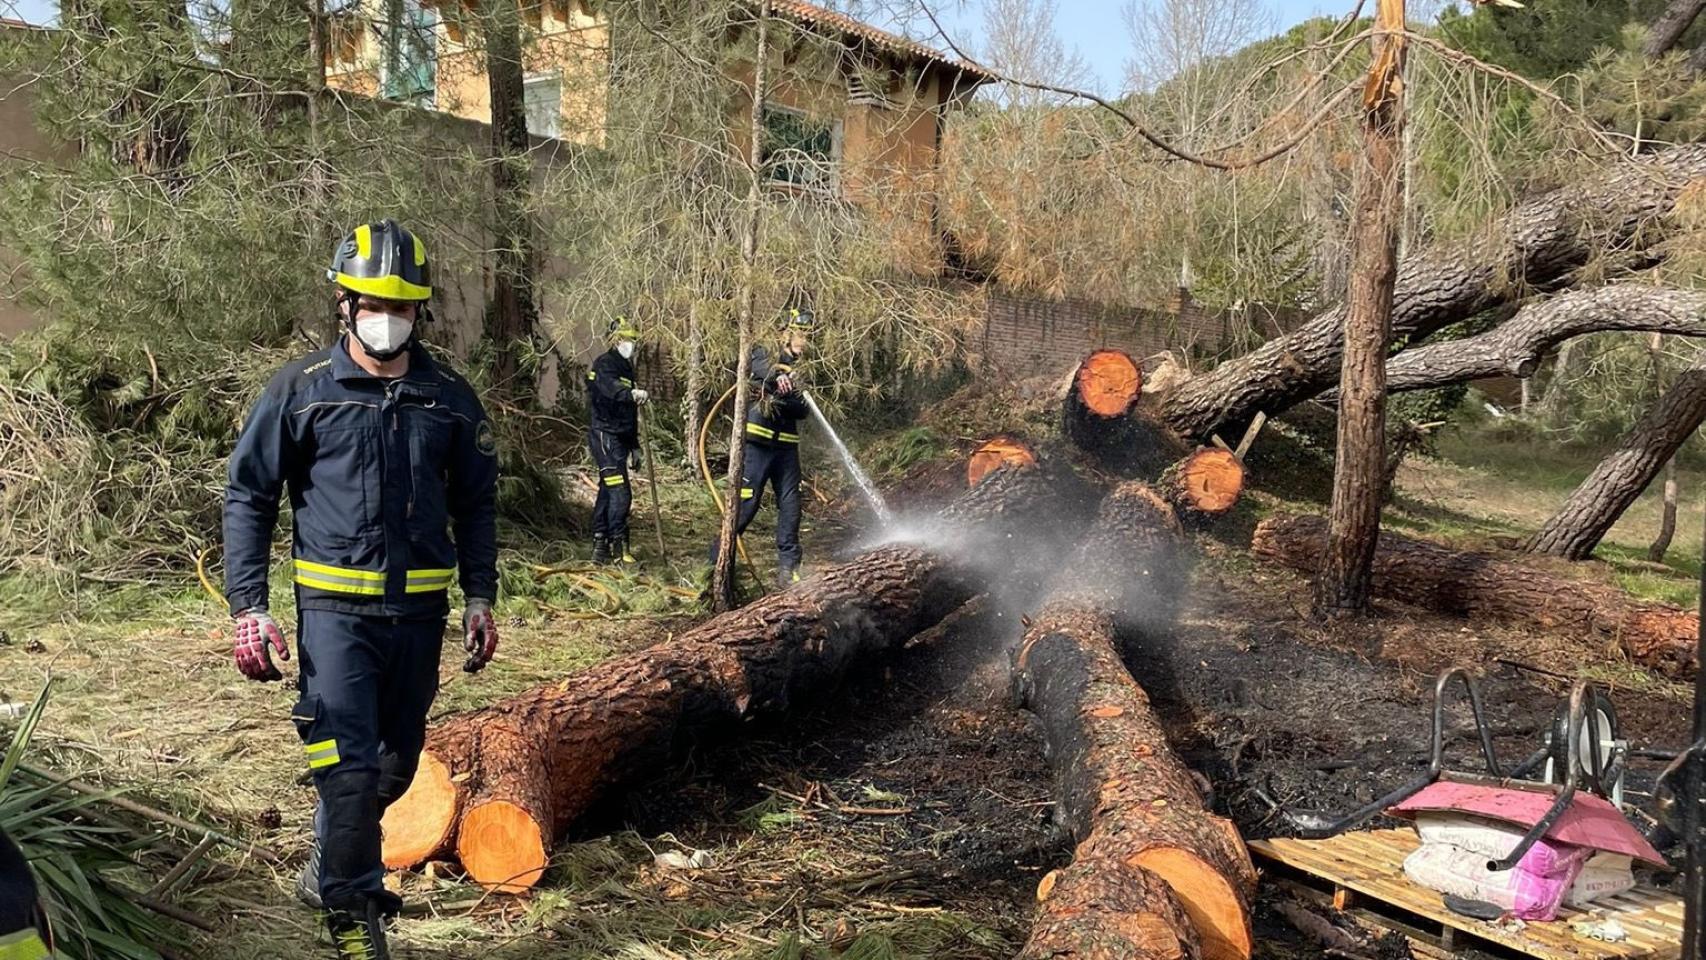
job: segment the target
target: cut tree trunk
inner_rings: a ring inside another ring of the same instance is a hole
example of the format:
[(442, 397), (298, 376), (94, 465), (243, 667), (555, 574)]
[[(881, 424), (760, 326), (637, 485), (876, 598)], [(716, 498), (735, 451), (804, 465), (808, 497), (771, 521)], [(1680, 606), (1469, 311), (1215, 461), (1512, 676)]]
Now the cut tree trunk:
[[(1531, 627), (1563, 630), (1606, 637), (1636, 662), (1677, 679), (1692, 679), (1698, 615), (1669, 605), (1636, 601), (1616, 587), (1551, 575), (1524, 563), (1456, 550), (1383, 531), (1374, 562), (1374, 587), (1379, 595), (1445, 613), (1496, 618)], [(1325, 522), (1317, 516), (1273, 517), (1258, 525), (1251, 545), (1254, 555), (1309, 574), (1317, 570), (1325, 537)]]
[(966, 471), (966, 487), (974, 487), (995, 470), (1003, 466), (1031, 466), (1037, 462), (1037, 454), (1030, 444), (1021, 439), (1006, 435), (1001, 435), (984, 442), (972, 454), (968, 460)]
[(404, 868), (454, 851), (473, 879), (496, 890), (519, 893), (537, 882), (555, 842), (571, 824), (613, 789), (659, 768), (682, 737), (753, 715), (782, 713), (831, 689), (853, 665), (889, 651), (948, 614), (980, 587), (983, 559), (1009, 547), (1019, 525), (1033, 523), (1047, 505), (1055, 524), (1073, 528), (1086, 522), (1085, 510), (1059, 496), (1075, 479), (1059, 471), (1041, 467), (998, 470), (943, 511), (942, 520), (956, 529), (954, 554), (909, 546), (886, 546), (826, 570), (787, 590), (708, 621), (668, 643), (608, 660), (564, 680), (446, 720), (430, 730), (419, 770), (406, 794), (385, 813), (383, 856), (388, 867)]
[(1522, 308), (1512, 319), (1485, 333), (1468, 338), (1413, 348), (1391, 358), (1386, 365), (1389, 392), (1398, 392), (1434, 388), (1482, 378), (1508, 375), (1526, 379), (1536, 374), (1545, 355), (1556, 345), (1585, 334), (1618, 331), (1639, 331), (1695, 337), (1706, 336), (1706, 292), (1631, 283), (1565, 293)]
[[(1689, 144), (1626, 163), (1517, 206), (1504, 217), (1491, 239), (1408, 256), (1399, 267), (1393, 305), (1391, 335), (1396, 341), (1411, 342), (1508, 300), (1531, 288), (1553, 286), (1587, 262), (1595, 251), (1626, 245), (1639, 234), (1645, 243), (1654, 224), (1670, 211), (1682, 190), (1697, 177), (1706, 176), (1706, 144)], [(1166, 422), (1183, 437), (1200, 442), (1245, 424), (1260, 410), (1273, 416), (1333, 386), (1341, 364), (1343, 310), (1334, 309), (1240, 358), (1184, 382), (1165, 397), (1162, 408)], [(1643, 251), (1643, 256), (1660, 257), (1657, 251)]]
[(1107, 497), (1085, 543), (1015, 651), (1013, 673), (1015, 697), (1040, 719), (1054, 773), (1059, 817), (1078, 842), (1071, 867), (1046, 877), (1039, 890), (1039, 913), (1021, 958), (1248, 958), (1252, 948), (1249, 912), (1257, 875), (1235, 826), (1207, 810), (1195, 777), (1172, 753), (1148, 699), (1122, 663), (1117, 648), (1120, 636), (1158, 626), (1181, 589), (1185, 559), (1182, 532), (1170, 506), (1141, 483), (1127, 482)]
[(1371, 565), (1384, 497), (1386, 438), (1385, 407), (1386, 390), (1385, 365), (1390, 340), (1399, 230), (1403, 214), (1402, 113), (1401, 80), (1406, 62), (1404, 0), (1377, 0), (1373, 59), (1365, 86), (1362, 127), (1365, 158), (1359, 169), (1352, 226), (1352, 264), (1347, 289), (1328, 544), (1316, 591), (1316, 610), (1335, 615), (1362, 613), (1367, 608)]
[(1621, 439), (1616, 449), (1602, 460), (1527, 545), (1529, 551), (1578, 561), (1589, 557), (1605, 535), (1706, 418), (1706, 351), (1702, 351), (1651, 409)]
[(1062, 407), (1062, 433), (1100, 467), (1125, 477), (1152, 479), (1188, 452), (1189, 447), (1159, 420), (1153, 407), (1142, 403), (1142, 376), (1139, 368), (1129, 355), (1117, 350), (1097, 350), (1084, 359), (1075, 370), (1067, 388)]
[(1224, 514), (1236, 505), (1245, 486), (1246, 472), (1242, 461), (1232, 451), (1205, 446), (1164, 472), (1157, 489), (1185, 521), (1202, 522)]

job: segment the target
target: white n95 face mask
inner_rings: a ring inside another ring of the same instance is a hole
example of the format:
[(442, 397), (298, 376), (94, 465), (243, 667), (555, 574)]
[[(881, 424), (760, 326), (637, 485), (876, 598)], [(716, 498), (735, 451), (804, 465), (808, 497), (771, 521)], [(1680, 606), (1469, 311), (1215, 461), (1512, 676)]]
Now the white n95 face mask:
[(634, 341), (625, 340), (618, 342), (616, 350), (623, 359), (631, 360), (634, 354), (636, 346)]
[(388, 360), (401, 354), (412, 336), (413, 321), (405, 317), (382, 313), (371, 313), (358, 317), (354, 327), (354, 334), (366, 351), (377, 360)]

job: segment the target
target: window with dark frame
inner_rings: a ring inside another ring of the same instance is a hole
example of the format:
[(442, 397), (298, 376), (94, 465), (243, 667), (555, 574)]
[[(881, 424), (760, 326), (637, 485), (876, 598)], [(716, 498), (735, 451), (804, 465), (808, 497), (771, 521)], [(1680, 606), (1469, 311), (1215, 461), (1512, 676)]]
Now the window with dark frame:
[(819, 120), (799, 110), (767, 104), (762, 113), (763, 135), (761, 158), (769, 181), (815, 190), (829, 191), (835, 187), (840, 156), (840, 121)]

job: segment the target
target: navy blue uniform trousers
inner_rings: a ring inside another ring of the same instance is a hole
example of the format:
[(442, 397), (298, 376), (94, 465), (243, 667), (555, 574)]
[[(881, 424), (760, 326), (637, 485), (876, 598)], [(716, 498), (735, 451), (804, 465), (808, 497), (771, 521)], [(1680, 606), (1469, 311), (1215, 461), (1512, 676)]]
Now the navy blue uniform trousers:
[(589, 446), (599, 470), (600, 481), (592, 518), (592, 533), (614, 539), (626, 537), (632, 500), (628, 471), (629, 455), (637, 447), (637, 437), (592, 428), (589, 432)]
[[(802, 475), (797, 444), (770, 444), (748, 440), (745, 445), (740, 509), (737, 517), (736, 534), (741, 535), (753, 521), (761, 505), (763, 490), (767, 483), (774, 491), (777, 502), (776, 541), (779, 564), (784, 569), (798, 569), (802, 558), (799, 536), (802, 512), (800, 494)], [(710, 559), (715, 563), (718, 544), (713, 539)]]
[(309, 609), (299, 611), (298, 639), (301, 698), (292, 712), (320, 798), (314, 825), (322, 854), (319, 890), (328, 908), (363, 910), (368, 899), (392, 900), (382, 883), (380, 818), (385, 808), (405, 793), (416, 771), (425, 733), (426, 717), (437, 692), (439, 664), (445, 624), (442, 618), (416, 620)]

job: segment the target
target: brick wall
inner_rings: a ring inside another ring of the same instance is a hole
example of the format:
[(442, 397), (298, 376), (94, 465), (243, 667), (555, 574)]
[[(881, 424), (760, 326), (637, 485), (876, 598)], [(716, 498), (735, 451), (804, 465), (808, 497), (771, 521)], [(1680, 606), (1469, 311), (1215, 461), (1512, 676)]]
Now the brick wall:
[(1254, 338), (1265, 338), (1294, 326), (1299, 319), (1294, 313), (1262, 310), (1257, 318), (1206, 308), (1181, 289), (1163, 309), (1145, 309), (1115, 306), (1076, 299), (1044, 300), (992, 292), (981, 331), (973, 334), (965, 345), (974, 365), (984, 376), (1019, 378), (1060, 373), (1069, 369), (1091, 351), (1102, 348), (1120, 349), (1139, 359), (1167, 351), (1202, 358), (1243, 351)]

